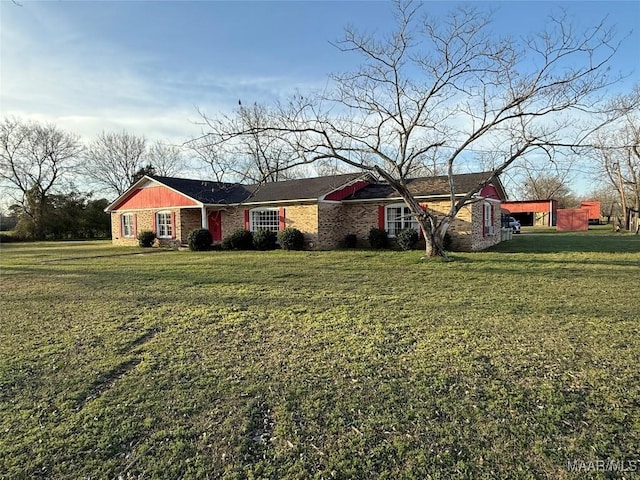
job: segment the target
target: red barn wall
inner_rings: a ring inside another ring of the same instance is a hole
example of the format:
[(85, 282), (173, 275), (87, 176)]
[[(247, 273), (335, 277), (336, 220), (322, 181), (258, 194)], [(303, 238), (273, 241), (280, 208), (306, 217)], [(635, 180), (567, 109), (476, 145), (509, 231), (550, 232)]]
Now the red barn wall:
[(557, 212), (557, 231), (584, 231), (588, 230), (589, 224), (589, 214), (588, 210), (582, 209), (559, 209)]
[(599, 220), (601, 215), (601, 205), (599, 201), (581, 201), (580, 208), (589, 211), (589, 220)]

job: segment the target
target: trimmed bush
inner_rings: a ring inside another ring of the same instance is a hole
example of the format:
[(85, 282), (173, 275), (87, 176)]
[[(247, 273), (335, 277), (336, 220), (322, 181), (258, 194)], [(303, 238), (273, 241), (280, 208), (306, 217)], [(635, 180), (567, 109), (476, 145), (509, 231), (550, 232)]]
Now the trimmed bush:
[(405, 228), (400, 231), (396, 236), (396, 241), (400, 249), (405, 250), (410, 250), (414, 247), (417, 242), (419, 238), (418, 232), (417, 232), (412, 228)]
[(278, 233), (277, 238), (280, 245), (282, 249), (289, 250), (303, 250), (305, 241), (304, 236), (301, 231), (295, 228), (289, 227)]
[(213, 239), (211, 234), (209, 230), (205, 229), (198, 229), (190, 231), (187, 238), (190, 251), (205, 251), (209, 249), (212, 243)]
[(239, 250), (248, 250), (252, 249), (253, 245), (253, 234), (249, 231), (242, 229), (238, 229), (224, 239), (222, 243), (222, 248), (226, 249)]
[(347, 234), (344, 238), (343, 243), (345, 248), (351, 249), (356, 248), (357, 244), (357, 238), (356, 234)]
[(371, 248), (378, 249), (382, 249), (387, 248), (389, 244), (388, 237), (386, 230), (377, 228), (372, 228), (369, 233), (368, 238), (369, 243)]
[(149, 248), (147, 247), (152, 247), (156, 239), (156, 233), (152, 231), (142, 231), (137, 235), (138, 242), (140, 247)]
[(277, 245), (277, 234), (271, 230), (265, 229), (259, 229), (253, 233), (253, 247), (257, 250), (263, 251), (276, 249)]
[(453, 251), (453, 241), (451, 236), (448, 232), (444, 234), (443, 244), (443, 248), (447, 251)]
[(18, 237), (8, 233), (0, 233), (0, 243), (6, 243), (17, 242), (22, 241), (22, 239)]

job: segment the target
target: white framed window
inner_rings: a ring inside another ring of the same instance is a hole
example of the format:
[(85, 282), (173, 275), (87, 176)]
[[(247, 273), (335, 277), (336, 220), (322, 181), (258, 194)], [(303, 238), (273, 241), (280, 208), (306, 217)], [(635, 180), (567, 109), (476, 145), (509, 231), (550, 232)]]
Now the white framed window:
[(260, 229), (264, 229), (278, 232), (280, 225), (280, 216), (279, 209), (267, 208), (269, 209), (254, 209), (250, 211), (250, 231), (254, 232)]
[(491, 236), (495, 235), (495, 228), (493, 222), (493, 207), (490, 203), (486, 202), (483, 205), (483, 236)]
[(122, 237), (134, 237), (133, 214), (130, 213), (126, 214), (121, 214), (121, 231)]
[(391, 238), (395, 237), (397, 233), (406, 228), (412, 228), (417, 231), (419, 231), (419, 227), (415, 217), (404, 203), (399, 203), (386, 206), (385, 211), (385, 229)]
[(493, 225), (492, 211), (491, 204), (485, 202), (483, 205), (484, 211), (484, 225), (485, 227), (489, 227)]
[(156, 227), (157, 231), (156, 233), (158, 238), (172, 238), (173, 229), (172, 222), (172, 217), (171, 212), (158, 212), (156, 215)]

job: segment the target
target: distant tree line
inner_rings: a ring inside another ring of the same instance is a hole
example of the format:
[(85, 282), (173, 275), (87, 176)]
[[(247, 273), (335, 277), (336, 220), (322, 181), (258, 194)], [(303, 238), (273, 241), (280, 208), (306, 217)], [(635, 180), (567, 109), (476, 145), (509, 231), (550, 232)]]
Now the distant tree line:
[[(85, 146), (77, 135), (65, 131), (54, 125), (6, 117), (0, 124), (0, 185), (2, 192), (0, 231), (12, 231), (12, 238), (25, 239), (63, 239), (108, 238), (110, 234), (110, 217), (103, 209), (133, 183), (145, 175), (177, 175), (186, 167), (182, 147), (157, 142), (149, 144), (146, 139), (126, 132), (110, 133), (104, 132)], [(77, 187), (78, 183), (86, 185), (88, 191), (82, 191)]]

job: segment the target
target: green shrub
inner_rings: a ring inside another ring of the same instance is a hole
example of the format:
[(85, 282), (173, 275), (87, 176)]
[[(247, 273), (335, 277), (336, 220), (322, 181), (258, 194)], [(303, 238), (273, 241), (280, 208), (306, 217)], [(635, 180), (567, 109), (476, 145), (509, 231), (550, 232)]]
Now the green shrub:
[(448, 232), (444, 235), (443, 243), (443, 247), (445, 251), (452, 251), (453, 247), (453, 243), (452, 238)]
[(412, 228), (406, 228), (398, 232), (396, 236), (396, 241), (400, 249), (405, 250), (411, 250), (415, 245), (419, 239), (418, 232)]
[(259, 229), (253, 233), (253, 247), (257, 250), (263, 251), (276, 249), (277, 245), (277, 234), (271, 230), (265, 229)]
[(357, 244), (357, 238), (356, 234), (348, 234), (344, 236), (343, 244), (345, 248), (347, 248), (351, 249), (352, 248), (356, 248)]
[(190, 251), (205, 251), (209, 249), (212, 243), (213, 239), (211, 234), (209, 230), (205, 229), (197, 229), (190, 232), (189, 233), (187, 238)]
[(249, 231), (242, 229), (238, 229), (224, 239), (222, 243), (222, 248), (226, 249), (237, 250), (248, 250), (252, 249), (253, 245), (253, 234)]
[(371, 248), (378, 249), (382, 249), (387, 248), (389, 243), (388, 240), (388, 235), (385, 229), (373, 228), (369, 231), (368, 240)]
[(4, 243), (17, 242), (22, 241), (22, 239), (12, 234), (2, 232), (4, 233), (0, 233), (0, 243)]
[(301, 231), (295, 228), (289, 227), (278, 233), (278, 242), (283, 249), (288, 250), (303, 250), (305, 241), (304, 236)]
[(140, 231), (137, 237), (138, 241), (140, 247), (146, 247), (144, 248), (152, 247), (156, 239), (156, 233), (152, 231)]

